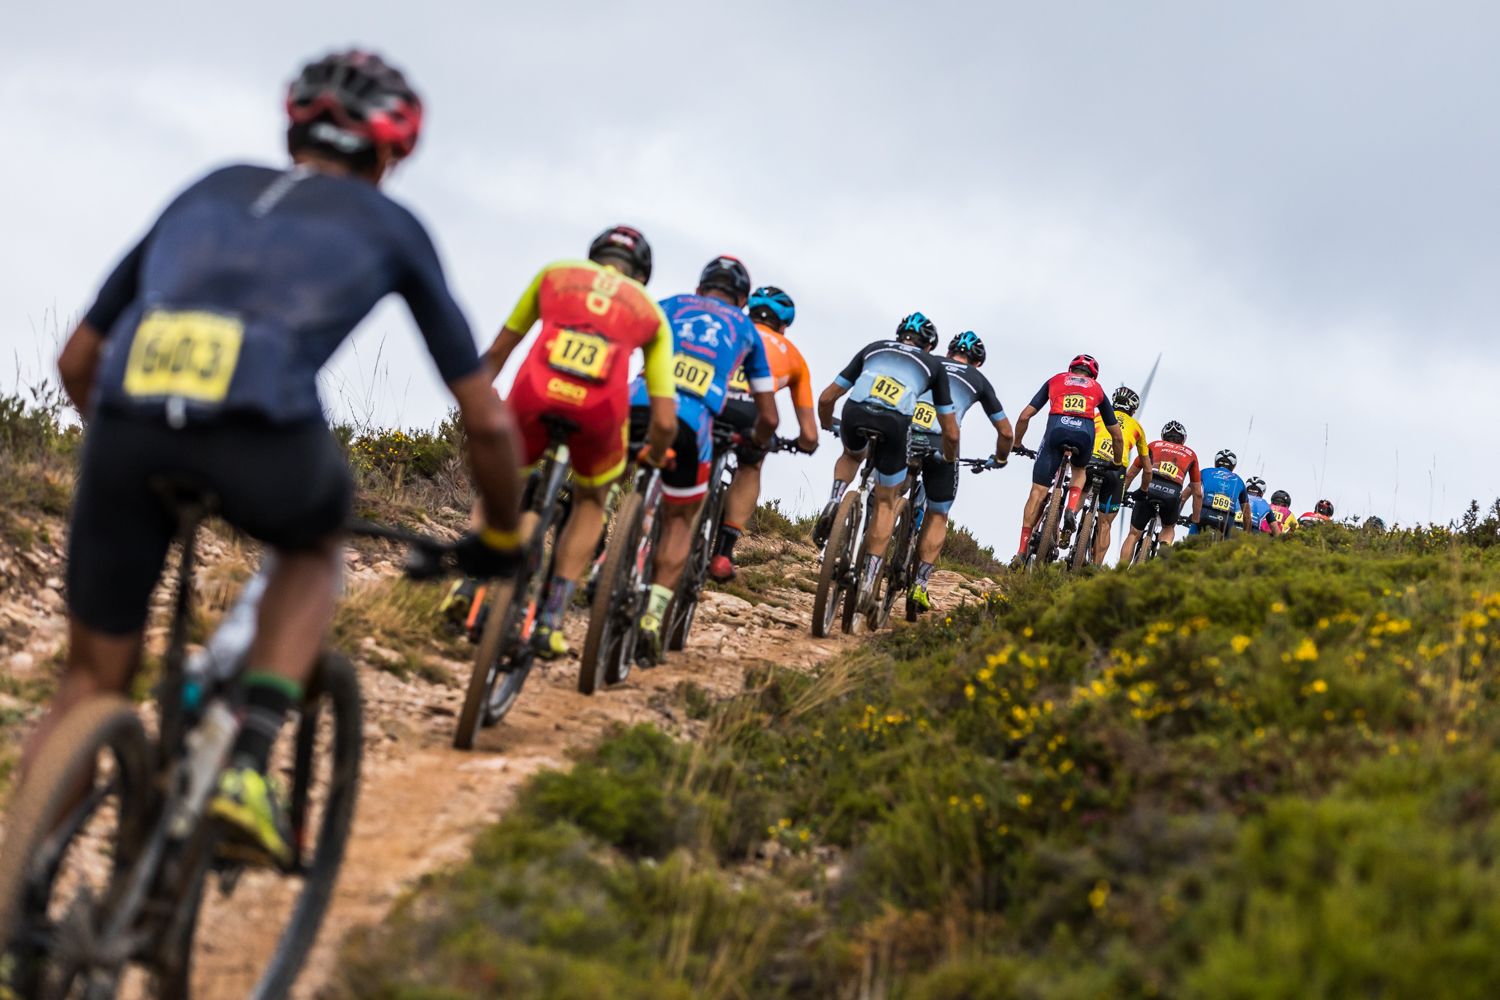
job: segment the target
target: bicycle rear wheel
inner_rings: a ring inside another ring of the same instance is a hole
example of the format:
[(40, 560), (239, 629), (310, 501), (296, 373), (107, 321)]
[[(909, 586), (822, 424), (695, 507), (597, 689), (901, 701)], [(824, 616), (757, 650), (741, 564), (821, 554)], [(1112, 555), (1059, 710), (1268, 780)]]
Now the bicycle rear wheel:
[(581, 658), (578, 686), (579, 693), (592, 694), (601, 687), (621, 681), (628, 675), (634, 653), (636, 626), (633, 577), (638, 564), (645, 501), (638, 491), (624, 496), (612, 520), (604, 562), (600, 570), (590, 612), (590, 620)]
[(6, 811), (4, 843), (0, 847), (0, 942), (4, 943), (6, 960), (0, 964), (0, 991), (19, 996), (67, 995), (85, 982), (112, 991), (122, 970), (117, 963), (95, 962), (109, 943), (96, 940), (118, 901), (129, 869), (143, 842), (154, 799), (148, 738), (132, 704), (114, 695), (91, 698), (63, 717), (39, 752)]
[(505, 655), (504, 642), (513, 622), (512, 612), (515, 605), (516, 582), (512, 581), (493, 582), (489, 589), (492, 602), (487, 612), (464, 701), (455, 730), (453, 745), (456, 749), (470, 750), (483, 722), (491, 691), (500, 673), (499, 666), (501, 658)]
[(1047, 502), (1047, 509), (1042, 522), (1042, 532), (1037, 546), (1036, 561), (1037, 565), (1046, 565), (1052, 561), (1056, 551), (1059, 538), (1059, 527), (1066, 500), (1066, 491), (1060, 483), (1053, 488)]
[(1078, 571), (1090, 564), (1093, 546), (1097, 512), (1094, 500), (1090, 498), (1080, 513), (1078, 527), (1074, 537), (1073, 547), (1068, 564), (1069, 570)]
[(855, 493), (845, 493), (836, 510), (828, 539), (825, 544), (815, 597), (811, 631), (814, 636), (821, 638), (830, 635), (837, 615), (841, 596), (848, 600), (843, 583), (849, 571), (850, 542), (858, 522)]
[(683, 577), (668, 609), (666, 617), (666, 649), (677, 652), (684, 648), (696, 614), (718, 530), (722, 511), (723, 485), (712, 492), (709, 502), (700, 513), (699, 523), (695, 532), (693, 546)]

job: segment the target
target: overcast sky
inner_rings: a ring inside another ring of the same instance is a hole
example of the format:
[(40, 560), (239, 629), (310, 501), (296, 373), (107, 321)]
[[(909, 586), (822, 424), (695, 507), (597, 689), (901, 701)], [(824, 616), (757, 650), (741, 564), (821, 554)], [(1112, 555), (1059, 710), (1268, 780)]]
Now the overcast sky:
[[(407, 72), (429, 107), (420, 148), (388, 188), (430, 226), (479, 341), (486, 343), (540, 264), (581, 253), (599, 228), (621, 221), (642, 227), (656, 248), (656, 294), (687, 292), (704, 260), (723, 251), (743, 257), (756, 282), (783, 286), (799, 304), (793, 335), (822, 387), (864, 342), (887, 335), (905, 312), (926, 311), (944, 338), (974, 328), (990, 349), (986, 372), (1012, 414), (1079, 350), (1099, 356), (1106, 385), (1140, 385), (1158, 352), (1165, 357), (1142, 419), (1151, 434), (1178, 418), (1205, 459), (1226, 445), (1304, 511), (1325, 495), (1346, 512), (1410, 521), (1455, 517), (1469, 498), (1500, 495), (1500, 468), (1489, 460), (1488, 405), (1500, 367), (1490, 346), (1500, 303), (1500, 114), (1500, 6), (1483, 3), (951, 3), (571, 4), (397, 3), (86, 3), (13, 5), (0, 32), (0, 89), (10, 146), (0, 163), (0, 391), (49, 371), (56, 340), (90, 301), (100, 278), (175, 192), (214, 164), (284, 159), (281, 102), (287, 80), (308, 57), (354, 43), (378, 49)], [(334, 415), (426, 427), (441, 418), (447, 400), (402, 306), (388, 303), (337, 358), (324, 398)], [(1006, 551), (1013, 549), (1030, 463), (964, 480), (954, 517)], [(833, 455), (829, 438), (816, 458), (771, 457), (766, 491), (808, 511), (825, 496)], [(986, 454), (994, 437), (977, 409), (965, 421), (964, 454)]]

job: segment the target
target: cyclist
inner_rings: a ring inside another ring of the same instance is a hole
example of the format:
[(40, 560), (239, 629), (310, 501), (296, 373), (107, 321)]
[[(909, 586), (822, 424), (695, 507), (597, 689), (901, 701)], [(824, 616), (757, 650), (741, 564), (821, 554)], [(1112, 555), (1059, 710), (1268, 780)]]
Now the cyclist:
[(213, 171), (177, 197), (106, 280), (97, 299), (67, 342), (57, 363), (66, 391), (88, 422), (71, 524), (67, 582), (71, 636), (59, 690), (28, 746), (36, 749), (64, 712), (95, 692), (128, 690), (138, 664), (151, 594), (174, 535), (174, 517), (156, 488), (164, 476), (213, 491), (221, 517), (275, 550), (276, 558), (246, 659), (244, 720), (211, 809), (252, 852), (285, 864), (292, 854), (277, 798), (266, 777), (267, 759), (288, 711), (298, 704), (331, 621), (340, 569), (340, 529), (351, 507), (352, 484), (344, 457), (323, 419), (316, 382), (319, 370), (359, 321), (389, 292), (402, 293), (459, 408), (487, 526), (460, 541), (459, 553), (469, 573), (500, 576), (518, 562), (516, 433), (508, 409), (492, 392), (468, 325), (450, 291), (423, 225), (377, 189), (391, 167), (411, 153), (418, 139), (423, 105), (401, 74), (374, 54), (349, 50), (306, 65), (287, 91), (289, 169), (236, 164)]
[[(1072, 445), (1074, 470), (1084, 470), (1094, 449), (1093, 419), (1097, 414), (1110, 436), (1114, 454), (1124, 455), (1124, 439), (1113, 406), (1098, 382), (1099, 364), (1091, 355), (1081, 354), (1074, 357), (1066, 370), (1047, 380), (1021, 412), (1015, 426), (1015, 443), (1020, 447), (1033, 416), (1048, 406), (1047, 427), (1036, 455), (1030, 494), (1025, 505), (1018, 555), (1024, 555), (1038, 512), (1062, 461), (1064, 446)], [(1084, 476), (1076, 475), (1069, 493), (1060, 545), (1065, 548), (1071, 537), (1084, 486)]]
[[(640, 620), (641, 640), (653, 661), (661, 653), (661, 622), (690, 555), (695, 522), (708, 490), (708, 476), (712, 458), (712, 422), (724, 407), (729, 380), (742, 365), (758, 416), (750, 436), (756, 447), (765, 447), (778, 423), (773, 381), (762, 339), (744, 310), (752, 286), (747, 268), (737, 258), (722, 255), (709, 262), (700, 273), (696, 294), (675, 296), (660, 303), (676, 336), (673, 369), (677, 398), (677, 425), (673, 446), (675, 458), (663, 472), (663, 513), (660, 539), (654, 553), (653, 581), (647, 607)], [(632, 382), (631, 440), (641, 439), (648, 419), (648, 388), (643, 377)]]
[[(930, 439), (932, 447), (925, 452), (921, 472), (927, 503), (918, 549), (918, 568), (910, 596), (919, 608), (926, 611), (931, 606), (928, 583), (946, 537), (950, 511), (955, 499), (959, 480), (959, 464), (942, 458), (935, 408), (928, 393), (919, 398), (913, 416), (911, 433)], [(945, 358), (938, 360), (948, 375), (955, 422), (960, 424), (966, 412), (977, 403), (995, 428), (997, 435), (992, 465), (1003, 468), (1007, 463), (1013, 440), (1012, 426), (990, 382), (978, 371), (986, 359), (986, 347), (973, 331), (965, 331), (950, 340)]]
[(553, 578), (549, 581), (535, 636), (538, 655), (549, 660), (568, 653), (561, 623), (577, 582), (588, 567), (602, 533), (608, 491), (625, 469), (630, 401), (628, 378), (631, 352), (641, 349), (650, 411), (648, 461), (661, 466), (677, 429), (677, 401), (672, 372), (674, 340), (663, 311), (644, 289), (652, 270), (651, 246), (638, 230), (618, 225), (597, 235), (585, 261), (568, 260), (547, 265), (535, 276), (484, 357), (489, 377), (494, 380), (539, 318), (541, 331), (519, 369), (507, 400), (519, 422), (525, 467), (535, 465), (551, 442), (547, 417), (565, 419), (573, 428), (566, 438), (571, 458), (571, 510), (556, 544)]
[(873, 456), (875, 467), (875, 508), (866, 529), (866, 560), (859, 570), (860, 604), (878, 577), (893, 527), (895, 502), (906, 477), (908, 436), (919, 398), (928, 394), (940, 431), (942, 452), (946, 461), (956, 460), (959, 436), (947, 369), (929, 354), (939, 341), (936, 326), (919, 311), (901, 319), (893, 339), (876, 340), (862, 348), (818, 397), (818, 418), (824, 429), (834, 430), (833, 405), (848, 392), (838, 428), (844, 450), (836, 462), (831, 497), (813, 533), (818, 546), (827, 541), (838, 505), (871, 449), (872, 433), (881, 437)]
[[(749, 315), (761, 337), (776, 390), (788, 389), (799, 427), (798, 448), (807, 455), (817, 449), (817, 430), (810, 373), (803, 356), (785, 334), (795, 318), (795, 304), (787, 293), (771, 285), (755, 289), (748, 301)], [(716, 580), (726, 581), (734, 578), (733, 550), (754, 510), (760, 493), (762, 465), (766, 452), (745, 440), (736, 451), (737, 467), (724, 500), (724, 512), (708, 574)], [(748, 437), (758, 415), (742, 368), (731, 380), (721, 419)]]
[(1162, 524), (1160, 537), (1163, 544), (1172, 544), (1185, 492), (1192, 496), (1194, 505), (1191, 521), (1195, 525), (1199, 523), (1202, 511), (1203, 492), (1199, 460), (1195, 452), (1186, 445), (1186, 429), (1180, 422), (1172, 420), (1163, 427), (1161, 439), (1150, 444), (1150, 464), (1144, 464), (1138, 457), (1132, 464), (1126, 476), (1127, 490), (1141, 470), (1146, 473), (1141, 490), (1137, 494), (1130, 527), (1123, 545), (1123, 552), (1134, 553), (1136, 543), (1158, 514)]
[(1303, 514), (1298, 520), (1300, 525), (1306, 525), (1331, 522), (1334, 514), (1334, 505), (1326, 499), (1320, 499), (1316, 504), (1314, 510)]
[(1236, 512), (1235, 518), (1236, 524), (1243, 528), (1248, 524), (1250, 532), (1262, 532), (1266, 530), (1262, 525), (1265, 515), (1270, 511), (1270, 503), (1264, 499), (1266, 483), (1261, 477), (1253, 477), (1246, 482), (1246, 490), (1249, 499), (1250, 509), (1248, 519), (1244, 512)]
[(1276, 536), (1287, 534), (1296, 529), (1298, 522), (1291, 510), (1291, 499), (1286, 490), (1277, 490), (1271, 496), (1270, 507), (1262, 522), (1262, 530)]
[(1140, 397), (1134, 390), (1122, 385), (1112, 395), (1111, 402), (1119, 421), (1124, 451), (1116, 454), (1114, 440), (1099, 413), (1094, 415), (1094, 447), (1092, 467), (1101, 470), (1104, 480), (1100, 495), (1098, 527), (1092, 561), (1101, 566), (1110, 546), (1113, 525), (1123, 505), (1126, 463), (1133, 448), (1137, 457), (1149, 463), (1149, 447), (1147, 435), (1134, 415), (1140, 406)]
[[(1245, 483), (1234, 471), (1238, 458), (1230, 449), (1223, 449), (1215, 456), (1215, 467), (1202, 471), (1202, 490), (1204, 496), (1201, 519), (1188, 532), (1193, 535), (1212, 530), (1226, 537), (1234, 523), (1242, 523), (1252, 515), (1249, 493)], [(1237, 511), (1238, 517), (1232, 516), (1230, 511)]]

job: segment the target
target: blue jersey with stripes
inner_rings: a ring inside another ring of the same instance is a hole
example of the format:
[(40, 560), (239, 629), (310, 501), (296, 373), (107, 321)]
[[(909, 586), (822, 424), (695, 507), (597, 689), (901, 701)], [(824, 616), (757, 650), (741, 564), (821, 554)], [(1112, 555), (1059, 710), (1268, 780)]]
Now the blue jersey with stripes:
[[(1266, 516), (1271, 510), (1271, 504), (1265, 498), (1255, 495), (1248, 495), (1249, 502), (1251, 507), (1253, 522), (1249, 530), (1256, 531), (1262, 530), (1262, 525)], [(1243, 512), (1236, 513), (1236, 523), (1243, 526)]]
[(948, 373), (939, 360), (916, 346), (898, 340), (880, 340), (865, 346), (834, 380), (839, 386), (849, 391), (849, 401), (889, 408), (909, 417), (914, 415), (919, 400), (926, 395), (936, 414), (950, 414), (955, 412)]
[[(988, 419), (996, 423), (1006, 418), (1006, 414), (990, 382), (974, 365), (947, 358), (939, 358), (939, 364), (947, 373), (955, 419), (961, 423), (966, 412), (978, 403)], [(940, 433), (935, 418), (936, 410), (930, 391), (920, 397), (913, 415), (914, 430), (920, 433), (935, 434)]]
[(753, 323), (743, 311), (719, 299), (693, 294), (665, 298), (660, 304), (673, 331), (675, 343), (674, 372), (679, 399), (698, 401), (715, 417), (723, 410), (728, 382), (742, 365), (752, 392), (773, 392), (774, 384), (762, 340)]
[(1227, 497), (1232, 508), (1239, 508), (1248, 496), (1244, 482), (1241, 477), (1229, 469), (1214, 467), (1202, 471), (1201, 479), (1206, 505), (1210, 503), (1210, 498), (1217, 495)]
[(429, 236), (414, 217), (367, 182), (296, 166), (287, 170), (237, 164), (211, 172), (177, 197), (107, 279), (85, 320), (106, 337), (93, 403), (101, 408), (160, 417), (178, 425), (247, 416), (280, 424), (321, 418), (317, 373), (362, 318), (389, 292), (403, 295), (443, 378), (450, 383), (479, 370), (479, 358), (470, 328), (450, 292)]

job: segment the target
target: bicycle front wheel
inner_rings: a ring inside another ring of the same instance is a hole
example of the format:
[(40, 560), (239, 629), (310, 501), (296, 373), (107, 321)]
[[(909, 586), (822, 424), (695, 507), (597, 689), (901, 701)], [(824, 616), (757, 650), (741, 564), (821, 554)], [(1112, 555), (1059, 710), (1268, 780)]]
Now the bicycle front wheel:
[(854, 493), (846, 493), (836, 510), (829, 536), (825, 544), (815, 597), (811, 630), (815, 637), (826, 637), (831, 633), (838, 611), (840, 598), (843, 592), (843, 582), (849, 570), (851, 540), (857, 525), (858, 514)]
[(872, 632), (882, 628), (888, 622), (897, 594), (904, 590), (909, 568), (911, 531), (911, 507), (906, 497), (899, 497), (894, 515), (892, 535), (887, 545), (885, 556), (886, 561), (881, 578), (877, 583), (879, 589), (872, 599), (872, 610), (867, 616), (867, 628)]

